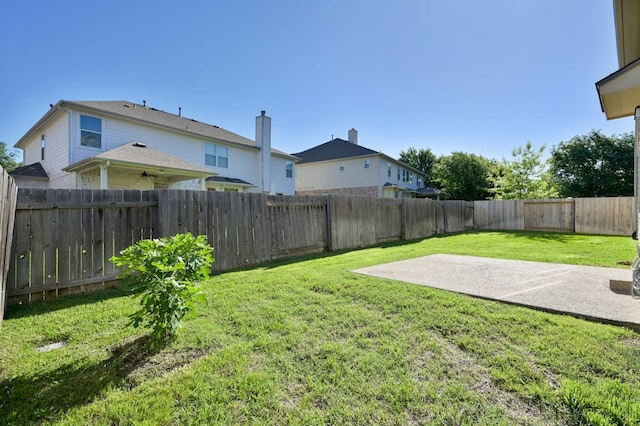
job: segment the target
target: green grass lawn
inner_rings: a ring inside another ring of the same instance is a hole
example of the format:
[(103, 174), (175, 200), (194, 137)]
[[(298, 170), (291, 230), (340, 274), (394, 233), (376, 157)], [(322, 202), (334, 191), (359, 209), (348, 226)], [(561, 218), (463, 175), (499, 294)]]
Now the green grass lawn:
[[(640, 335), (627, 329), (478, 299), (429, 288), (350, 273), (350, 269), (437, 253), (446, 253), (614, 267), (635, 257), (635, 243), (627, 237), (589, 236), (545, 233), (469, 232), (409, 243), (384, 245), (350, 252), (326, 254), (272, 263), (258, 268), (221, 274), (202, 284), (208, 300), (198, 304), (195, 316), (186, 321), (177, 339), (160, 351), (147, 350), (147, 330), (130, 328), (127, 317), (138, 306), (125, 289), (9, 308), (0, 332), (0, 424), (306, 424), (596, 424), (628, 425), (640, 423)], [(59, 340), (68, 342), (64, 348), (39, 353), (36, 348)]]

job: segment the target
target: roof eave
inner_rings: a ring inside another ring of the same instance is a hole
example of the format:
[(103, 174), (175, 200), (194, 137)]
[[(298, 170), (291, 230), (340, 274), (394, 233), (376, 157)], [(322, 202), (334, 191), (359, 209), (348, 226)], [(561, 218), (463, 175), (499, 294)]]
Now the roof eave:
[[(167, 126), (147, 120), (141, 119), (123, 114), (121, 114), (103, 109), (90, 106), (69, 101), (65, 101), (64, 103), (75, 108), (121, 119), (145, 124), (145, 125), (163, 129), (186, 135), (197, 136), (210, 141), (222, 143), (241, 148), (250, 149), (256, 151), (260, 149), (254, 145), (241, 143), (219, 138), (215, 138), (195, 131), (183, 130), (171, 126)], [(239, 135), (237, 135), (252, 142), (254, 142), (249, 139)]]
[(47, 111), (30, 129), (14, 144), (14, 148), (23, 149), (21, 145), (27, 141), (32, 135), (37, 133), (40, 128), (55, 115), (60, 111), (61, 111), (66, 101), (60, 100)]
[(116, 167), (132, 169), (143, 169), (149, 171), (162, 171), (167, 175), (178, 175), (199, 178), (218, 175), (219, 174), (211, 171), (198, 171), (169, 167), (159, 166), (133, 162), (129, 162), (96, 157), (89, 157), (71, 165), (61, 170), (68, 172), (77, 172), (81, 173), (95, 168), (102, 165), (108, 165), (112, 167)]
[(640, 58), (633, 62), (595, 83), (602, 111), (604, 112), (608, 120), (634, 115), (640, 99)]

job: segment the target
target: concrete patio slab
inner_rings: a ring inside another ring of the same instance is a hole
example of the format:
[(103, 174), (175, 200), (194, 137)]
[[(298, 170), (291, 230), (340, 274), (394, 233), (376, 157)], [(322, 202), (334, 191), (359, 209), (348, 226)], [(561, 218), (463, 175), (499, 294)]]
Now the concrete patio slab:
[(609, 287), (610, 280), (627, 281), (631, 279), (631, 269), (622, 269), (510, 260), (441, 254), (357, 269), (352, 272), (433, 287), (492, 300), (496, 300), (557, 313), (569, 314), (577, 317), (625, 326), (640, 330), (640, 300), (633, 299), (629, 294), (621, 294), (611, 291)]

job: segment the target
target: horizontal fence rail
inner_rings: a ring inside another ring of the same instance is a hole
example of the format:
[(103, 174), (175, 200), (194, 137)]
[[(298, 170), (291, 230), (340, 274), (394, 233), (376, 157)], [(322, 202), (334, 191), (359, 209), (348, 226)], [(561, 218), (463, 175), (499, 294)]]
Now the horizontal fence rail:
[(18, 193), (6, 284), (7, 303), (27, 302), (116, 286), (118, 270), (108, 259), (141, 239), (173, 235), (186, 232), (206, 236), (214, 251), (213, 271), (225, 271), (259, 264), (275, 259), (312, 253), (365, 247), (389, 241), (411, 240), (470, 229), (546, 230), (619, 235), (629, 235), (633, 229), (633, 197), (564, 200), (442, 201), (423, 199), (384, 199), (338, 195), (314, 196), (271, 196), (263, 194), (168, 190), (141, 191), (129, 190), (64, 190), (20, 189)]

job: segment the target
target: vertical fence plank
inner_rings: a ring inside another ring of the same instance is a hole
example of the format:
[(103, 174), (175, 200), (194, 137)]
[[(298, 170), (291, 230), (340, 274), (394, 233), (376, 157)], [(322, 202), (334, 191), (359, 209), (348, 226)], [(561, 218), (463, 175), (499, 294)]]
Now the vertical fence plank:
[(0, 267), (0, 326), (3, 319), (7, 297), (8, 275), (10, 266), (14, 227), (17, 198), (17, 187), (15, 183), (5, 170), (0, 167)]
[(400, 240), (403, 234), (402, 207), (402, 200), (391, 198), (387, 199), (383, 198), (378, 200), (377, 209), (376, 242), (378, 243), (390, 241)]

